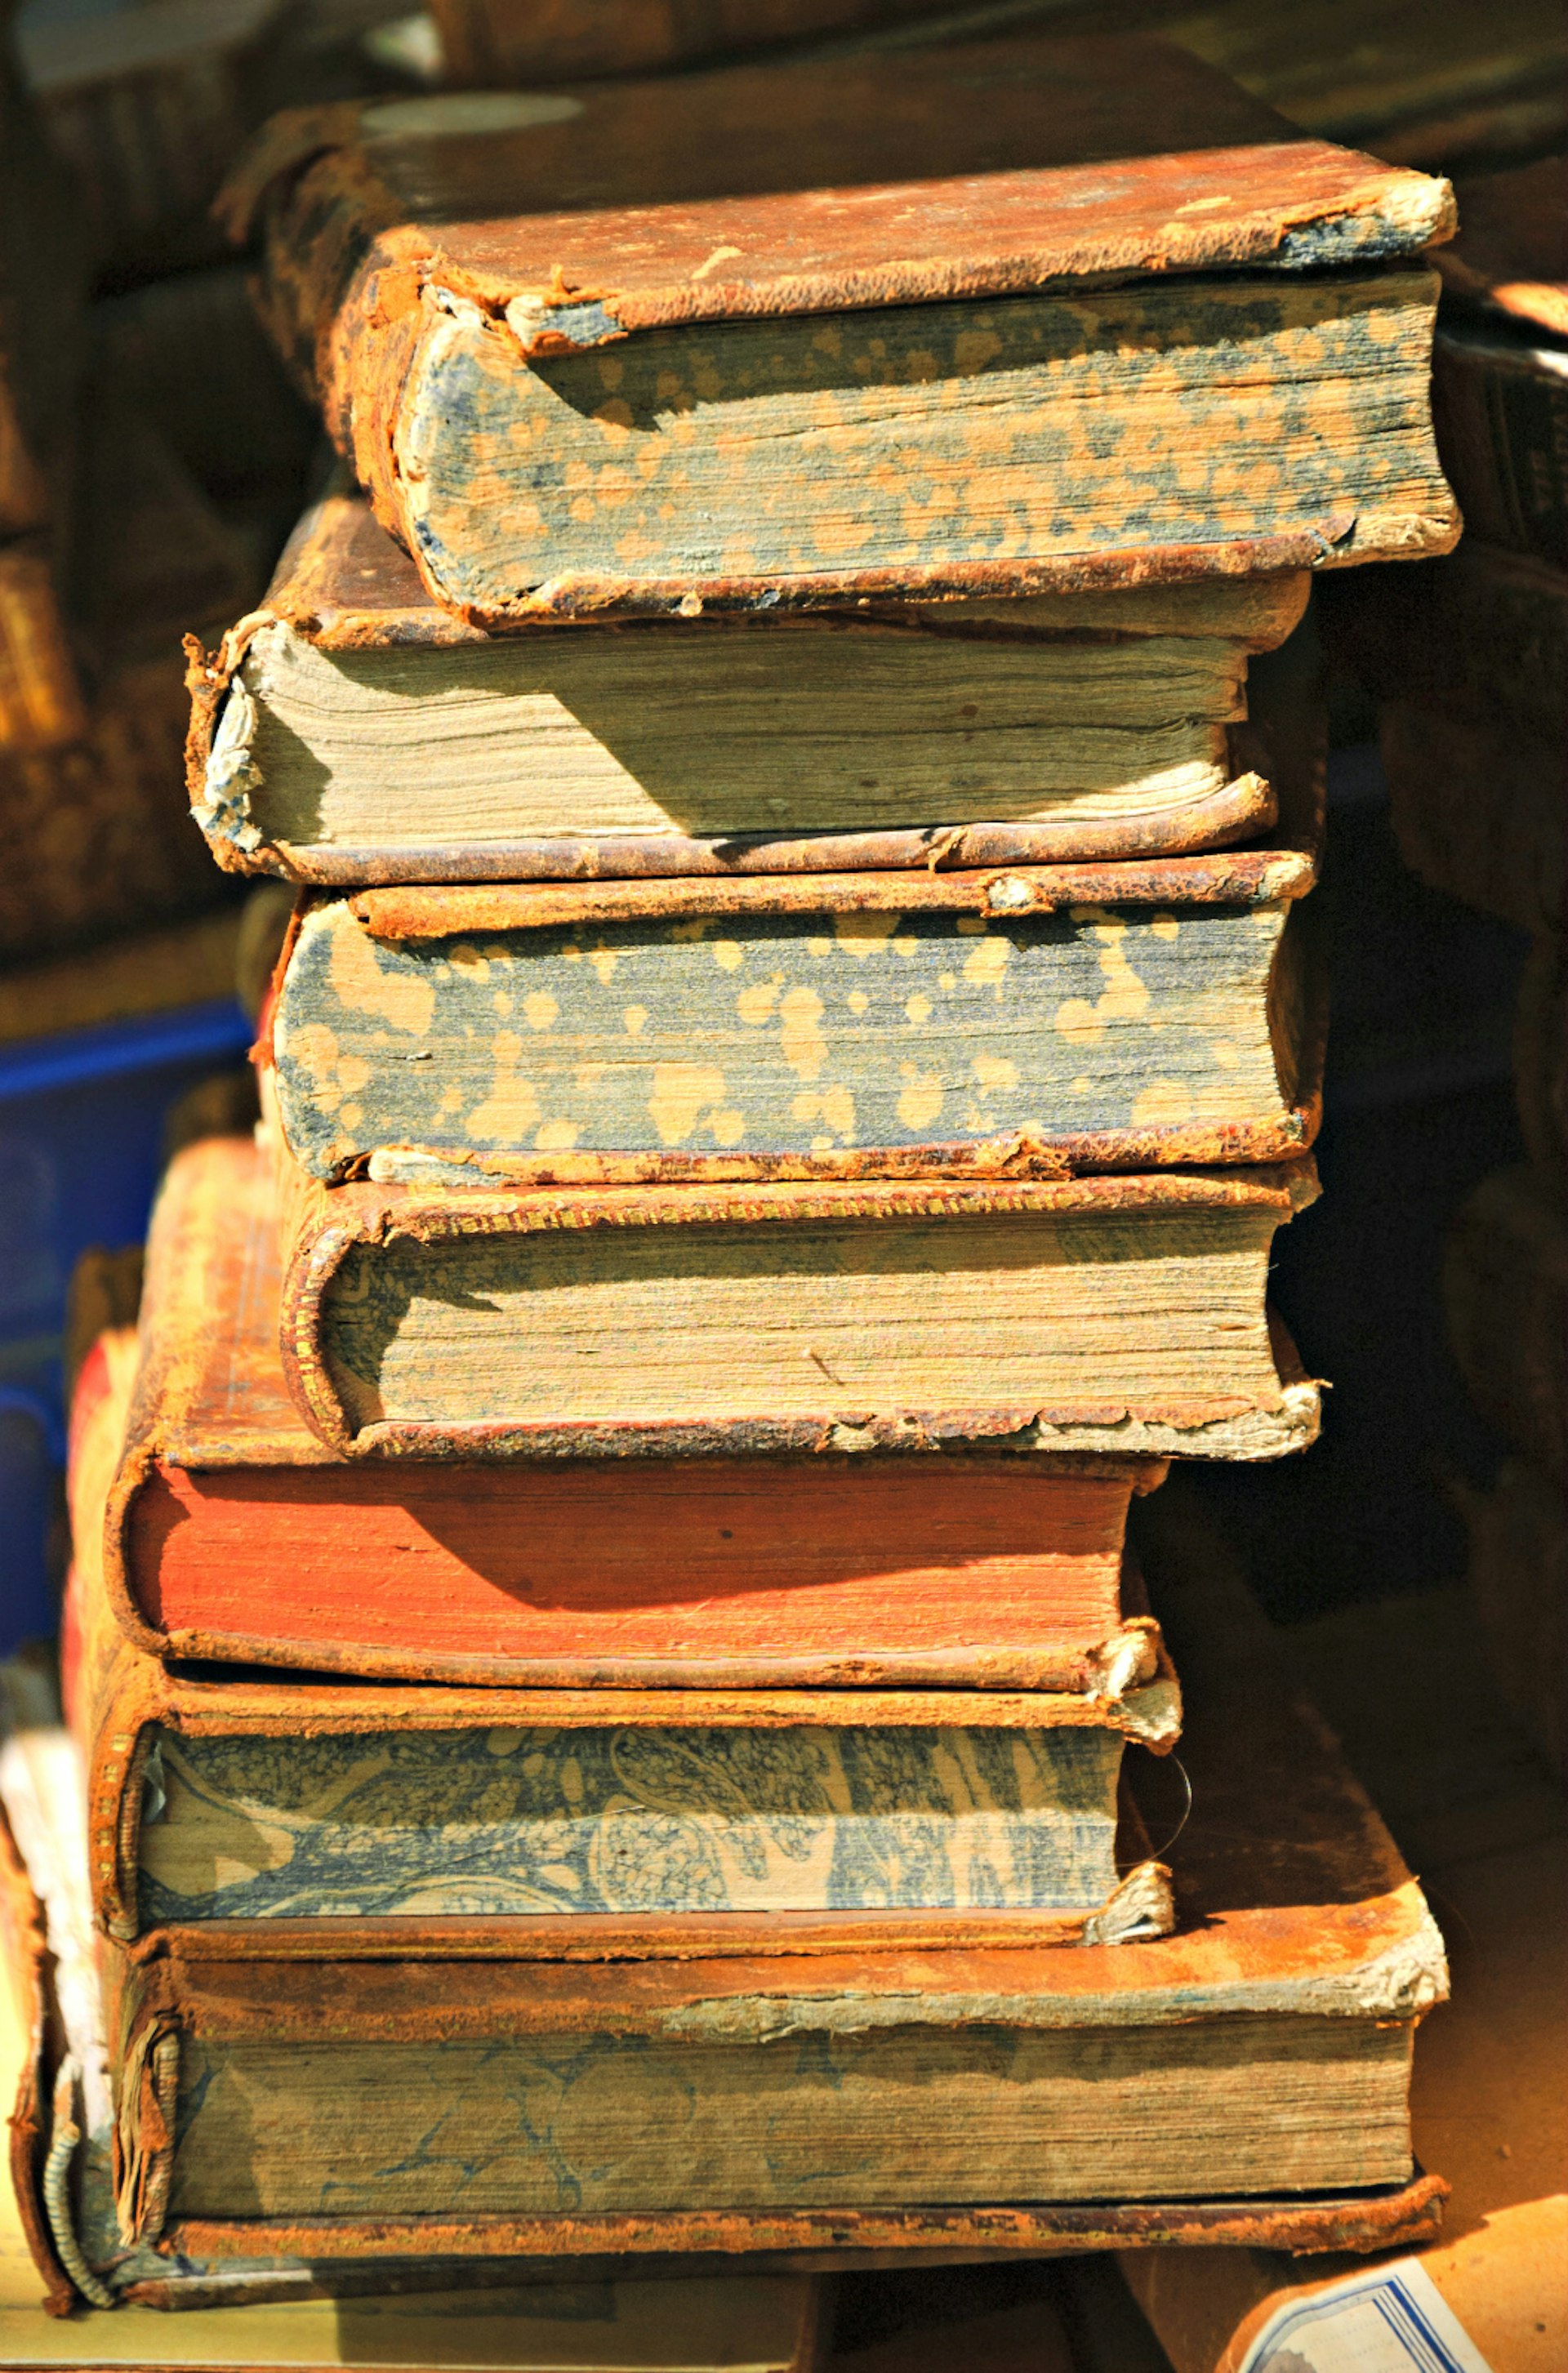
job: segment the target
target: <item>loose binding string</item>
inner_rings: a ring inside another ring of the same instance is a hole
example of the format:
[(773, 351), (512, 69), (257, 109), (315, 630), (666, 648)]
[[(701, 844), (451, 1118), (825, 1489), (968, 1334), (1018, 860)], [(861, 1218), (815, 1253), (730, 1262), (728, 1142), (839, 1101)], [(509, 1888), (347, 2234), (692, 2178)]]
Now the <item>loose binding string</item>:
[(118, 2304), (116, 2297), (88, 2265), (80, 2247), (73, 2219), (69, 2192), (70, 2168), (82, 2136), (75, 2117), (76, 2094), (79, 2073), (75, 2057), (67, 2055), (60, 2066), (54, 2087), (50, 2144), (42, 2178), (43, 2200), (50, 2227), (61, 2262), (76, 2286), (93, 2306), (111, 2309)]

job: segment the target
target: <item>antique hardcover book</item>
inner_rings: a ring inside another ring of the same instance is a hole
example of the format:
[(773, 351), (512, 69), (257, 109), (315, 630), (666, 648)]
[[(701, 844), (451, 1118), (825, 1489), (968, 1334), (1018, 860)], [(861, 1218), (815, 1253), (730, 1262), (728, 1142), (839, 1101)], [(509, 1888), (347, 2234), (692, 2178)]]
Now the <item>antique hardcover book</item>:
[(1075, 1169), (1281, 1158), (1315, 1135), (1323, 1015), (1295, 906), (1315, 877), (1311, 857), (1290, 850), (1125, 865), (770, 877), (731, 881), (370, 890), (310, 907), (294, 930), (270, 1015), (272, 1090), (288, 1151), (314, 1177), (482, 1184), (900, 1175), (1059, 1175)]
[[(1174, 576), (1332, 565), (1447, 549), (1457, 520), (1432, 447), (1426, 383), (1435, 281), (1417, 251), (1453, 228), (1447, 186), (1303, 137), (1196, 60), (1156, 45), (1021, 41), (527, 95), (477, 95), (302, 111), (275, 119), (230, 183), (223, 205), (236, 237), (258, 236), (265, 314), (387, 525), (414, 555), (432, 599), (482, 626), (617, 609), (755, 608), (883, 595), (1024, 594)], [(1237, 469), (1237, 450), (1268, 450), (1266, 465)]]
[(278, 1257), (268, 1163), (248, 1139), (210, 1138), (172, 1163), (151, 1226), (138, 1362), (117, 1374), (101, 1351), (88, 1360), (76, 1395), (73, 1461), (108, 1456), (105, 1585), (116, 1618), (138, 1644), (158, 1655), (428, 1679), (554, 1687), (957, 1686), (1108, 1695), (1154, 1679), (1158, 1654), (1123, 1559), (1128, 1500), (1162, 1479), (1157, 1460), (951, 1455), (891, 1462), (848, 1455), (567, 1463), (342, 1463), (304, 1425), (287, 1395), (278, 1346)]
[(1462, 1203), (1449, 1233), (1442, 1281), (1451, 1347), (1469, 1389), (1485, 1415), (1560, 1488), (1568, 1489), (1568, 1219), (1551, 1179), (1522, 1166), (1493, 1172)]
[(309, 1424), (334, 1449), (355, 1455), (697, 1455), (793, 1452), (916, 1453), (970, 1446), (1262, 1458), (1300, 1447), (1316, 1432), (1318, 1397), (1271, 1334), (1264, 1301), (1273, 1233), (1318, 1192), (1309, 1156), (1281, 1165), (1016, 1182), (977, 1178), (501, 1189), (353, 1182), (328, 1188), (278, 1152), (285, 1256), (281, 1337), (287, 1384)]
[(974, 1941), (990, 1927), (1010, 1941), (1169, 1925), (1168, 1887), (1152, 1865), (1125, 1879), (1118, 1860), (1118, 1780), (1126, 1738), (1165, 1751), (1178, 1734), (1180, 1701), (1154, 1626), (1136, 1625), (1079, 1691), (963, 1689), (483, 1689), (223, 1677), (168, 1665), (126, 1634), (115, 1599), (113, 1547), (131, 1362), (123, 1336), (109, 1332), (88, 1362), (76, 1406), (70, 1491), (76, 1556), (65, 1629), (66, 1688), (89, 1768), (93, 1837), (121, 1839), (114, 1866), (93, 1854), (98, 1917), (126, 1938), (174, 1923), (362, 1918), (500, 1923), (501, 1950), (520, 1920), (532, 1954), (636, 1957), (659, 1950), (824, 1950), (854, 1942)]
[[(786, 1916), (765, 1923), (766, 1950), (744, 1949), (744, 1920), (683, 1923), (660, 1952), (658, 1919), (641, 1911), (606, 1958), (572, 1956), (558, 1919), (369, 1910), (346, 1798), (335, 1909), (306, 1911), (310, 1855), (298, 1802), (364, 1692), (301, 1683), (276, 1693), (317, 1711), (270, 1759), (257, 1755), (256, 1682), (221, 1689), (140, 1662), (156, 1695), (123, 1700), (95, 1751), (89, 1860), (113, 1928), (134, 1927), (142, 1859), (164, 1852), (184, 1883), (278, 1900), (294, 1867), (302, 1908), (290, 1915), (182, 1916), (103, 1943), (120, 2121), (118, 2208), (122, 2239), (221, 2256), (236, 2244), (314, 2255), (668, 2246), (799, 2247), (978, 2239), (980, 2208), (1013, 2210), (989, 2245), (1025, 2249), (1052, 2204), (1191, 2202), (1198, 2214), (1142, 2225), (1144, 2238), (1201, 2238), (1203, 2203), (1290, 2200), (1328, 2223), (1352, 2192), (1374, 2217), (1411, 2185), (1407, 2094), (1413, 2025), (1445, 1989), (1442, 1949), (1419, 1892), (1317, 1724), (1233, 1665), (1188, 1756), (1195, 1811), (1178, 1844), (1181, 1933), (1121, 1943), (1001, 1944), (1002, 1911), (965, 1915), (971, 1942), (911, 1950), (885, 1915), (796, 1950)], [(178, 1733), (178, 1756), (227, 1723), (275, 1813), (229, 1802), (221, 1845), (175, 1860), (184, 1783), (170, 1742), (152, 1770), (147, 1727)], [(488, 1785), (509, 1798), (546, 1777), (497, 1753)], [(378, 1827), (395, 1803), (392, 1773), (380, 1788)]]
[(1281, 644), (1303, 614), (1306, 572), (1013, 599), (902, 603), (756, 618), (673, 617), (491, 637), (432, 604), (414, 566), (360, 498), (322, 501), (301, 521), (263, 602), (209, 660), (193, 660), (192, 805), (220, 864), (320, 883), (814, 870), (877, 865), (1088, 859), (1201, 848), (1249, 836), (1273, 823), (1279, 804), (1246, 731), (1247, 657)]

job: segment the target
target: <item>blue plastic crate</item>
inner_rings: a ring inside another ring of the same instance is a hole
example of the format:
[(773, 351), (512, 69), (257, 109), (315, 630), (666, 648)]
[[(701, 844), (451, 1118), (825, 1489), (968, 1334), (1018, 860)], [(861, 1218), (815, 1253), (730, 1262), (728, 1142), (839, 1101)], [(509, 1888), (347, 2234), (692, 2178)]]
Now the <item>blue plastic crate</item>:
[(194, 1082), (244, 1056), (253, 1025), (236, 1001), (226, 999), (0, 1047), (0, 1653), (53, 1620), (45, 1575), (45, 1549), (64, 1434), (60, 1364), (66, 1291), (74, 1263), (91, 1245), (118, 1248), (142, 1240), (160, 1165), (166, 1116), (172, 1103)]

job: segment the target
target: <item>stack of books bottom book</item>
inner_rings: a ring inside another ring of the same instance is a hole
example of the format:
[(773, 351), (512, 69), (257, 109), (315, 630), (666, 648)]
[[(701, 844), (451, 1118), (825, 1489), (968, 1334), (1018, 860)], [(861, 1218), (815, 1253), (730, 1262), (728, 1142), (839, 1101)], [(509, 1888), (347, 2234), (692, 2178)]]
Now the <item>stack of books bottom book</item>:
[(1181, 1707), (1125, 1544), (1129, 1501), (1161, 1479), (1157, 1461), (1010, 1454), (730, 1461), (357, 1462), (329, 1452), (295, 1414), (277, 1350), (280, 1278), (270, 1165), (250, 1139), (206, 1139), (175, 1159), (154, 1221), (139, 1326), (100, 1335), (76, 1392), (65, 1697), (80, 1758), (61, 1740), (51, 1783), (6, 1799), (45, 1911), (53, 2014), (41, 2021), (13, 2156), (40, 2259), (63, 2292), (159, 2302), (452, 2279), (528, 2261), (974, 2250), (1020, 2252), (1252, 2236), (1287, 2247), (1369, 2246), (1429, 2231), (1441, 2185), (1412, 2170), (1407, 2099), (1412, 2032), (1445, 1984), (1442, 1949), (1417, 1888), (1322, 1730), (1224, 1637), (1179, 1642), (1191, 1684), (1181, 1754), (1194, 1809), (1165, 1867), (1148, 1831), (1185, 1793), (1155, 1757), (1176, 1740)]

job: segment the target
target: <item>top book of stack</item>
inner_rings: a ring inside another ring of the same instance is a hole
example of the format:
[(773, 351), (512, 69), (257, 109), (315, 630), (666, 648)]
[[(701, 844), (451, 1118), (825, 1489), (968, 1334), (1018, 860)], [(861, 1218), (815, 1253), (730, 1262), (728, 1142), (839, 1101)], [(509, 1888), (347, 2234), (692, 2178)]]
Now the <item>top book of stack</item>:
[(1436, 281), (1420, 253), (1455, 228), (1447, 184), (1307, 137), (1186, 53), (1140, 40), (1017, 41), (568, 90), (344, 103), (275, 118), (220, 202), (231, 234), (259, 240), (264, 314), (434, 603), (490, 633), (556, 619), (1036, 594), (1423, 555), (1449, 549), (1459, 525), (1433, 447), (1426, 395)]

